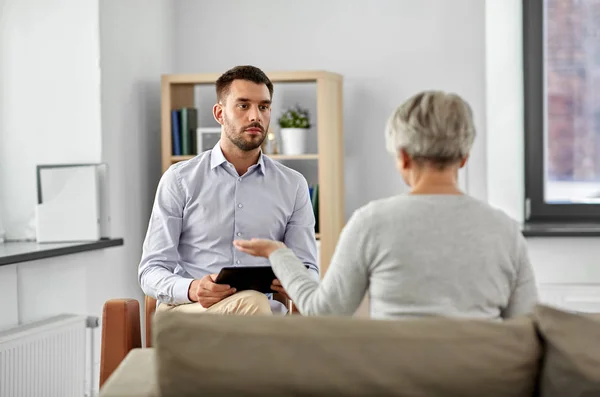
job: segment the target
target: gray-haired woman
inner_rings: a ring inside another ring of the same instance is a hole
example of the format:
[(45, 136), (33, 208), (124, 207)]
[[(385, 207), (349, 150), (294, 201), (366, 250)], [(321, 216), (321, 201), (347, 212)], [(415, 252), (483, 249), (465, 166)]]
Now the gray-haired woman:
[(374, 201), (357, 210), (344, 228), (327, 272), (320, 283), (314, 280), (291, 250), (279, 242), (257, 239), (233, 242), (238, 249), (252, 255), (268, 257), (278, 279), (301, 313), (307, 315), (353, 315), (368, 290), (371, 317), (392, 319), (435, 315), (489, 319), (506, 318), (530, 312), (537, 300), (537, 289), (525, 242), (517, 223), (498, 210), (461, 192), (457, 184), (458, 169), (465, 165), (475, 138), (475, 131), (470, 106), (457, 95), (436, 91), (426, 91), (411, 97), (392, 114), (386, 128), (387, 149), (396, 156), (399, 172), (411, 189), (409, 193)]

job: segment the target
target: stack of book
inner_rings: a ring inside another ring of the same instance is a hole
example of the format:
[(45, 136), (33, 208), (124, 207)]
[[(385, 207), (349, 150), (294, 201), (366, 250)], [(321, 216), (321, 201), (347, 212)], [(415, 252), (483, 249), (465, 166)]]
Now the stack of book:
[(198, 125), (198, 114), (197, 109), (188, 107), (188, 108), (175, 109), (171, 111), (172, 152), (172, 155), (176, 156), (185, 155), (197, 155), (198, 153), (196, 129)]

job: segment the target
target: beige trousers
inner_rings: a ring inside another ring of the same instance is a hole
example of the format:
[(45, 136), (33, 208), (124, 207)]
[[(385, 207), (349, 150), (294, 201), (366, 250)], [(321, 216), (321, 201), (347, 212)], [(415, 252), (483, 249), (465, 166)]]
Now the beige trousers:
[(234, 294), (213, 305), (209, 308), (205, 308), (200, 304), (196, 302), (188, 304), (177, 305), (159, 304), (156, 310), (158, 312), (175, 311), (189, 313), (203, 313), (207, 312), (217, 314), (253, 315), (273, 315), (269, 300), (266, 295), (256, 291), (250, 290), (245, 290)]

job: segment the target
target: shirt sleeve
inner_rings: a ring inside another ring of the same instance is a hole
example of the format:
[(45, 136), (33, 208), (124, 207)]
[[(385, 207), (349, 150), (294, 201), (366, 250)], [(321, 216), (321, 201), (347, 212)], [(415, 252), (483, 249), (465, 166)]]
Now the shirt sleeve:
[(283, 242), (289, 248), (290, 248), (303, 264), (308, 266), (314, 280), (320, 280), (319, 269), (317, 265), (317, 252), (315, 234), (315, 219), (311, 200), (310, 200), (308, 184), (303, 177), (297, 189), (294, 210), (286, 226)]
[(515, 282), (507, 306), (502, 313), (502, 318), (508, 318), (530, 313), (538, 301), (538, 292), (537, 285), (533, 269), (529, 259), (526, 242), (520, 231), (517, 231), (516, 258), (516, 267), (517, 269)]
[(352, 315), (360, 305), (368, 288), (369, 280), (369, 267), (364, 253), (365, 245), (365, 236), (369, 233), (362, 220), (363, 216), (355, 212), (342, 231), (331, 262), (321, 284), (312, 277), (292, 250), (288, 248), (281, 248), (272, 253), (269, 258), (276, 274), (288, 294), (303, 315)]
[(149, 223), (142, 250), (142, 255), (138, 270), (138, 276), (140, 285), (145, 294), (154, 298), (163, 303), (172, 304), (190, 303), (188, 295), (189, 286), (193, 279), (184, 278), (174, 273), (179, 260), (178, 246), (182, 228), (185, 197), (183, 190), (175, 170), (172, 166), (163, 175), (159, 183)]

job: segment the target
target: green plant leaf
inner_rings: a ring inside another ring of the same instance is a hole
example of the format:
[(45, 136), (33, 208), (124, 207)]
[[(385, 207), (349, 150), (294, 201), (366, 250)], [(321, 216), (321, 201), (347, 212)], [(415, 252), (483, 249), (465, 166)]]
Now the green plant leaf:
[(287, 109), (283, 112), (278, 121), (280, 128), (310, 128), (310, 115), (308, 109), (303, 108), (298, 105)]

